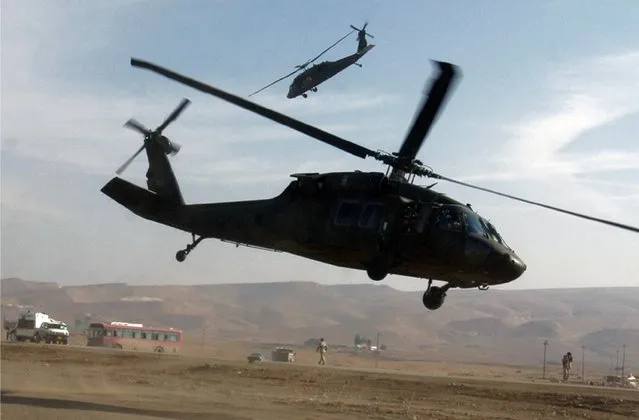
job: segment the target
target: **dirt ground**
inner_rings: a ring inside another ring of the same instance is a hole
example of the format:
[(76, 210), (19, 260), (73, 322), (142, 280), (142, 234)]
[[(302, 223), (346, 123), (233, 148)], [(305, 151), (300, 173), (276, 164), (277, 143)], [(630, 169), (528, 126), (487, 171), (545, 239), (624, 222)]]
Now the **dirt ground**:
[[(380, 362), (380, 369), (375, 370), (371, 360), (357, 361), (355, 356), (337, 355), (330, 360), (342, 367), (313, 365), (317, 357), (310, 352), (300, 355), (296, 364), (268, 363), (250, 365), (245, 361), (214, 360), (205, 357), (194, 348), (179, 355), (137, 353), (71, 346), (1, 343), (1, 417), (8, 419), (171, 419), (260, 420), (307, 419), (537, 419), (562, 418), (597, 419), (622, 419), (639, 418), (639, 391), (525, 380), (528, 374), (520, 369), (472, 366), (457, 367), (443, 363), (401, 365), (410, 372), (398, 373), (399, 363)], [(246, 357), (237, 350), (216, 351), (216, 359)]]

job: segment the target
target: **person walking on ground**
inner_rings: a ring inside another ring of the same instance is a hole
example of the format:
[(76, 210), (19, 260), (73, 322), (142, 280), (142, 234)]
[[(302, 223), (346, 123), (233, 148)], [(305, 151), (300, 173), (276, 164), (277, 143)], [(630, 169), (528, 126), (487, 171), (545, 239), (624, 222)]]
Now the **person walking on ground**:
[(326, 343), (324, 339), (325, 338), (321, 338), (316, 350), (316, 351), (320, 353), (320, 359), (318, 363), (318, 364), (323, 365), (327, 364), (326, 363), (327, 344)]
[(562, 358), (563, 374), (563, 382), (567, 382), (570, 375), (570, 373), (572, 366), (573, 358), (571, 352), (567, 352)]

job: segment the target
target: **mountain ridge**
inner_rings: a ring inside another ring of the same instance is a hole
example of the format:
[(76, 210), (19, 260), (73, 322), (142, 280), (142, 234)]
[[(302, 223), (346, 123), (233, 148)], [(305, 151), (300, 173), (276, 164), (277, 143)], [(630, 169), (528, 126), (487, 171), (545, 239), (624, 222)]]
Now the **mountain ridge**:
[(383, 284), (322, 285), (310, 282), (234, 283), (199, 285), (131, 285), (124, 283), (63, 286), (53, 282), (40, 283), (14, 278), (1, 279), (3, 317), (17, 317), (19, 305), (31, 305), (73, 325), (87, 313), (95, 320), (115, 320), (174, 326), (185, 330), (185, 334), (200, 337), (204, 331), (208, 340), (228, 340), (303, 343), (309, 338), (321, 336), (330, 337), (331, 342), (352, 345), (354, 335), (358, 333), (374, 339), (379, 331), (388, 347), (408, 352), (420, 352), (431, 357), (484, 361), (508, 360), (514, 363), (537, 363), (543, 350), (543, 340), (550, 340), (553, 358), (558, 359), (566, 350), (578, 354), (582, 344), (587, 346), (590, 360), (606, 364), (623, 344), (627, 344), (627, 365), (639, 357), (639, 287), (521, 290), (451, 290), (442, 308), (431, 312), (421, 305), (421, 292), (404, 292)]

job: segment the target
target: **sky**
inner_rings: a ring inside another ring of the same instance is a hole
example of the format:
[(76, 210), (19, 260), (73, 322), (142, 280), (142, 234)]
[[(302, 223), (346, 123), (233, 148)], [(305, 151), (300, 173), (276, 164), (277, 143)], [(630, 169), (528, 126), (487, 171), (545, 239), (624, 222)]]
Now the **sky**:
[[(4, 0), (1, 11), (1, 274), (68, 285), (118, 282), (133, 284), (190, 284), (271, 281), (311, 281), (327, 284), (372, 283), (363, 271), (338, 268), (286, 254), (243, 248), (211, 239), (204, 241), (180, 264), (174, 254), (190, 242), (190, 235), (137, 217), (99, 192), (115, 171), (141, 144), (141, 135), (122, 126), (131, 117), (156, 128), (184, 96), (193, 103), (164, 133), (183, 147), (171, 160), (187, 203), (267, 198), (277, 195), (289, 184), (291, 172), (386, 171), (378, 161), (362, 160), (227, 103), (130, 65), (130, 57), (147, 60), (244, 97), (294, 69), (367, 20), (376, 47), (361, 60), (362, 68), (352, 67), (324, 84), (307, 98), (285, 99), (290, 78), (249, 99), (371, 148), (393, 152), (399, 148), (435, 67), (431, 60), (447, 60), (459, 66), (463, 75), (417, 157), (440, 174), (560, 207), (639, 227), (639, 28), (636, 24), (639, 6), (635, 0), (489, 1), (313, 1), (113, 0), (71, 1)], [(495, 225), (507, 242), (528, 265), (525, 275), (503, 289), (639, 286), (639, 235), (441, 181), (434, 188), (469, 204)], [(424, 290), (426, 280), (391, 275), (380, 283), (404, 290)], [(358, 45), (354, 33), (321, 58), (329, 61), (353, 53)], [(143, 186), (147, 159), (141, 154), (122, 177)]]

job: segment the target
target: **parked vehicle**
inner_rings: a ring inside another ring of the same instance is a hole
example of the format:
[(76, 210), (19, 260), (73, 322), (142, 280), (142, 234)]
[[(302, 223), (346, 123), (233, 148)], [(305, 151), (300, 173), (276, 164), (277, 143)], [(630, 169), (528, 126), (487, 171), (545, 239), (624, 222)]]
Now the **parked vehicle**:
[(259, 353), (251, 353), (247, 358), (248, 362), (251, 363), (261, 362), (267, 360), (266, 358), (263, 354)]
[(69, 334), (68, 326), (64, 322), (53, 319), (48, 314), (40, 312), (31, 312), (30, 310), (21, 314), (14, 329), (8, 332), (8, 338), (12, 341), (20, 341), (43, 342), (54, 344), (68, 344)]

